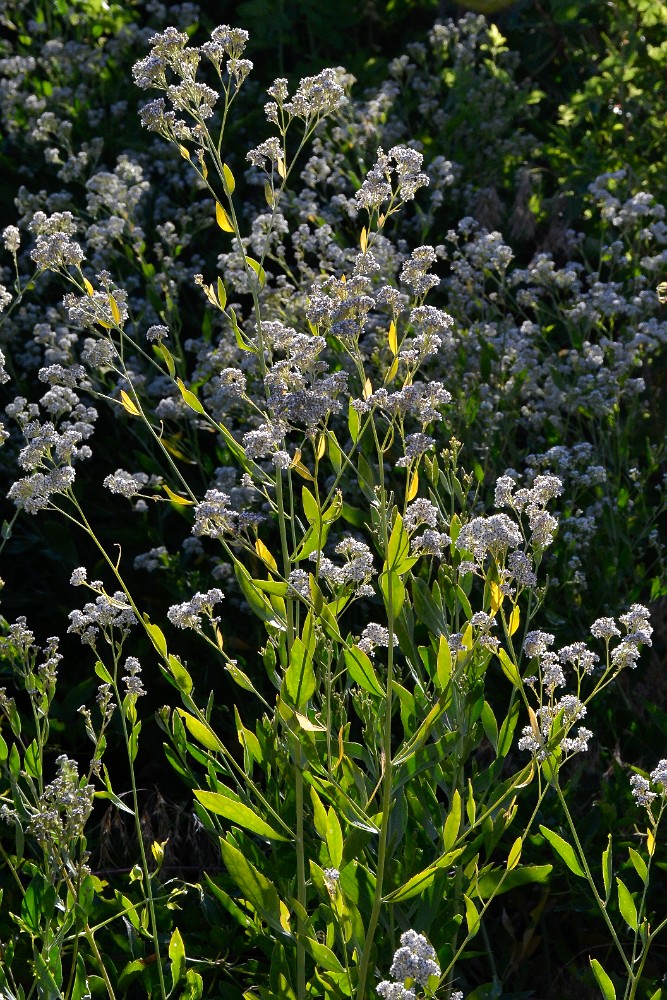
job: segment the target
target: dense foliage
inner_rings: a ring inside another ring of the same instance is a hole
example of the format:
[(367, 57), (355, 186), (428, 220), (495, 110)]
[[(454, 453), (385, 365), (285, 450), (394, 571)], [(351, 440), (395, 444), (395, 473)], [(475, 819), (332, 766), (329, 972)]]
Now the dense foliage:
[(19, 0), (0, 6), (1, 319), (3, 629), (0, 638), (0, 997), (242, 997), (389, 1000), (662, 996), (665, 856), (660, 824), (667, 801), (665, 646), (667, 243), (664, 96), (655, 85), (667, 66), (667, 12), (659, 0), (517, 3), (487, 14), (424, 2), (241, 4)]

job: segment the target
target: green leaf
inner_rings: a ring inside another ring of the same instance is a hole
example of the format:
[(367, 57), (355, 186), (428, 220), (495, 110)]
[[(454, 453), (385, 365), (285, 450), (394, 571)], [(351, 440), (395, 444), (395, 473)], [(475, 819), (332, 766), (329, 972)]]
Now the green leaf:
[(91, 986), (89, 981), (86, 976), (85, 964), (82, 956), (79, 954), (76, 961), (76, 973), (71, 995), (71, 1000), (85, 1000), (91, 996)]
[(392, 614), (395, 619), (399, 615), (405, 599), (406, 593), (405, 586), (397, 572), (391, 570), (380, 573), (379, 580), (380, 588), (384, 598), (385, 606), (388, 612), (391, 602)]
[(400, 566), (409, 556), (409, 537), (403, 526), (403, 520), (400, 514), (398, 514), (389, 539), (387, 557), (387, 565), (389, 569), (397, 572), (401, 572)]
[(171, 354), (164, 344), (154, 344), (154, 350), (161, 355), (166, 364), (170, 376), (174, 379), (175, 373), (175, 363)]
[(348, 427), (353, 444), (356, 444), (360, 435), (360, 419), (359, 414), (350, 402), (348, 410)]
[(523, 841), (522, 837), (518, 837), (515, 841), (510, 850), (507, 861), (507, 869), (511, 870), (515, 868), (519, 862), (522, 853)]
[(464, 901), (466, 913), (466, 922), (469, 936), (472, 937), (478, 932), (480, 925), (480, 918), (476, 907), (473, 901), (468, 896), (464, 894)]
[(207, 749), (216, 752), (224, 752), (224, 747), (209, 725), (204, 723), (191, 714), (178, 707), (176, 710), (185, 723), (188, 730), (195, 740)]
[(226, 305), (227, 299), (227, 295), (226, 290), (221, 278), (218, 276), (217, 283), (217, 295), (219, 304), (221, 309), (224, 310)]
[(263, 268), (259, 262), (246, 255), (245, 259), (246, 263), (256, 274), (258, 279), (259, 287), (262, 288), (266, 285), (266, 275)]
[(194, 789), (194, 794), (197, 799), (208, 811), (221, 816), (259, 836), (274, 840), (285, 841), (290, 839), (283, 834), (278, 832), (258, 815), (256, 810), (247, 806), (236, 799), (217, 792)]
[(305, 517), (311, 525), (317, 524), (322, 520), (319, 507), (315, 498), (309, 489), (304, 485), (302, 488), (302, 500)]
[(329, 807), (327, 811), (326, 836), (327, 847), (332, 866), (338, 869), (341, 865), (343, 850), (343, 839), (341, 826), (337, 815), (333, 807)]
[(151, 624), (147, 614), (143, 615), (144, 626), (147, 633), (157, 651), (165, 658), (167, 655), (167, 644), (164, 634), (159, 626)]
[(315, 828), (318, 835), (322, 840), (326, 840), (327, 834), (327, 812), (315, 788), (310, 786), (310, 795), (313, 808), (313, 816)]
[(318, 966), (328, 971), (336, 973), (343, 973), (346, 971), (336, 956), (327, 946), (312, 938), (304, 934), (298, 934), (298, 940), (305, 950), (315, 961)]
[(452, 799), (449, 813), (444, 824), (443, 841), (443, 848), (445, 852), (449, 851), (454, 845), (458, 836), (460, 828), (462, 816), (462, 806), (460, 793), (457, 788), (454, 793)]
[(243, 853), (223, 839), (220, 842), (222, 858), (230, 876), (245, 899), (253, 905), (265, 922), (281, 935), (290, 934), (289, 913), (285, 904), (280, 898), (274, 884), (247, 860)]
[(436, 875), (440, 869), (437, 865), (432, 865), (413, 876), (399, 888), (384, 898), (383, 902), (392, 902), (390, 903), (402, 902), (415, 896), (420, 895), (431, 885)]
[(514, 686), (521, 689), (522, 681), (517, 666), (512, 662), (504, 648), (500, 647), (497, 652), (497, 656), (500, 661), (503, 672)]
[(632, 930), (636, 931), (638, 927), (638, 918), (636, 906), (633, 898), (630, 892), (620, 878), (616, 877), (619, 907), (622, 916), (625, 921)]
[(178, 982), (184, 977), (185, 971), (185, 951), (181, 935), (179, 929), (175, 928), (172, 934), (168, 948), (168, 953), (171, 964), (172, 991)]
[(186, 979), (185, 986), (180, 995), (179, 1000), (201, 1000), (203, 993), (203, 981), (202, 976), (193, 969), (189, 969), (186, 973)]
[(608, 841), (607, 846), (602, 855), (602, 873), (605, 892), (605, 902), (609, 901), (612, 885), (613, 862), (612, 855), (612, 835), (608, 833)]
[(384, 897), (383, 902), (401, 902), (422, 894), (432, 883), (437, 873), (443, 869), (450, 867), (453, 862), (463, 854), (464, 848), (445, 853), (436, 862), (425, 869), (415, 874), (400, 887)]
[(546, 865), (517, 867), (508, 873), (505, 868), (492, 870), (480, 876), (477, 886), (477, 895), (482, 899), (488, 899), (497, 894), (501, 894), (510, 890), (526, 884), (533, 883), (543, 884), (547, 882), (553, 869), (551, 864)]
[(205, 414), (204, 408), (194, 393), (186, 388), (184, 384), (180, 378), (176, 378), (176, 383), (186, 404), (193, 410), (201, 414)]
[(290, 662), (284, 676), (284, 686), (289, 700), (294, 707), (299, 708), (305, 705), (312, 696), (317, 686), (317, 682), (313, 668), (313, 657), (307, 651), (302, 639), (297, 637), (294, 641), (290, 654)]
[(24, 756), (24, 767), (27, 774), (33, 778), (38, 779), (40, 775), (40, 754), (37, 740), (33, 740), (26, 749)]
[(105, 666), (102, 662), (98, 660), (95, 664), (95, 672), (98, 677), (105, 683), (113, 685), (113, 679), (109, 672)]
[(46, 882), (41, 874), (36, 874), (32, 879), (27, 888), (21, 904), (21, 918), (30, 931), (35, 935), (39, 935), (43, 927), (47, 925), (52, 918), (55, 906), (56, 895), (54, 887)]
[(572, 872), (579, 877), (585, 877), (585, 874), (578, 860), (575, 852), (572, 846), (556, 833), (543, 825), (540, 825), (540, 830), (544, 837), (550, 844), (554, 851), (565, 863)]
[(384, 697), (385, 691), (376, 675), (370, 659), (366, 653), (357, 646), (344, 650), (344, 657), (347, 670), (351, 679), (362, 688), (372, 694)]
[(497, 755), (498, 752), (498, 727), (496, 719), (492, 709), (488, 702), (485, 701), (482, 710), (480, 717), (485, 734)]
[(266, 622), (274, 622), (276, 618), (276, 613), (269, 601), (265, 599), (255, 586), (246, 569), (239, 563), (235, 563), (235, 574), (245, 597), (252, 611), (257, 617)]
[(637, 873), (644, 884), (646, 883), (648, 875), (648, 869), (646, 863), (636, 850), (630, 847), (629, 852), (630, 859)]
[(591, 968), (602, 994), (604, 1000), (616, 1000), (616, 991), (610, 978), (604, 970), (598, 960), (594, 959), (590, 959)]
[(189, 673), (178, 658), (174, 655), (170, 653), (168, 660), (169, 670), (177, 684), (178, 688), (186, 694), (190, 694), (193, 688), (193, 682)]

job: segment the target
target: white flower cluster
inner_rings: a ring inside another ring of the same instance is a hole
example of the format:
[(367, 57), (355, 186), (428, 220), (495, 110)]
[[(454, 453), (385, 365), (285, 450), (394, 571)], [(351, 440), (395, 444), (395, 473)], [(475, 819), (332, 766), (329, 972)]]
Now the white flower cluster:
[[(415, 1000), (416, 994), (413, 984), (426, 986), (432, 976), (440, 977), (441, 971), (435, 951), (424, 935), (411, 929), (401, 934), (400, 945), (394, 955), (390, 973), (394, 981), (388, 980), (380, 982), (376, 988), (378, 994), (386, 1000)], [(462, 993), (452, 995), (462, 1000)]]

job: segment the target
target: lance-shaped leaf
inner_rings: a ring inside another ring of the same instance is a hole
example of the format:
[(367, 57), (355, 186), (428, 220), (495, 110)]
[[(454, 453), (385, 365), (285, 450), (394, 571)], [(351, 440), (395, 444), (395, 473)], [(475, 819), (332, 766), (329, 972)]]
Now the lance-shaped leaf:
[(268, 925), (281, 935), (291, 935), (288, 908), (279, 896), (274, 884), (270, 881), (235, 847), (221, 838), (220, 847), (223, 861), (230, 876), (243, 896), (255, 909)]
[(625, 921), (632, 930), (636, 931), (638, 927), (638, 916), (635, 902), (630, 892), (620, 878), (616, 878), (617, 884), (619, 908), (622, 916)]
[(590, 959), (591, 968), (602, 994), (604, 1000), (616, 1000), (616, 990), (610, 978), (597, 959)]
[(543, 825), (540, 825), (540, 831), (551, 846), (554, 851), (565, 863), (572, 872), (579, 877), (585, 877), (585, 874), (578, 860), (573, 847), (565, 840), (553, 831)]
[(366, 691), (381, 697), (385, 696), (385, 690), (378, 679), (368, 655), (356, 645), (343, 653), (348, 673), (353, 681)]
[(299, 943), (303, 946), (305, 951), (313, 958), (318, 966), (328, 971), (340, 974), (346, 971), (332, 950), (315, 939), (311, 938), (304, 934), (298, 934)]
[(234, 798), (217, 792), (195, 789), (194, 794), (198, 801), (210, 812), (221, 816), (259, 836), (272, 840), (287, 841), (288, 838), (262, 819), (255, 810)]

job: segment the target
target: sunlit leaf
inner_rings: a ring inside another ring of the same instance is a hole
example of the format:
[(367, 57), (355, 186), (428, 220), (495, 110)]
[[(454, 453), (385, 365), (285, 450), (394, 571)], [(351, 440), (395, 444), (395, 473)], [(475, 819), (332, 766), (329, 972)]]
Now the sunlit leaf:
[(216, 201), (216, 220), (219, 227), (225, 232), (234, 233), (234, 227), (225, 209), (220, 203)]
[(124, 409), (132, 416), (140, 416), (140, 411), (134, 402), (124, 390), (120, 390), (120, 394), (121, 402)]
[(179, 505), (193, 505), (194, 501), (184, 497), (180, 496), (172, 491), (168, 485), (163, 484), (163, 488), (165, 492), (171, 501)]
[(221, 816), (259, 836), (274, 840), (285, 841), (290, 839), (283, 834), (279, 832), (259, 816), (256, 809), (252, 809), (236, 799), (220, 793), (211, 791), (194, 789), (193, 792), (197, 800), (210, 812)]
[(616, 877), (618, 895), (619, 909), (624, 920), (633, 931), (636, 931), (638, 927), (638, 916), (635, 902), (630, 892), (621, 879)]
[(556, 833), (544, 825), (540, 825), (540, 831), (550, 844), (554, 851), (565, 863), (572, 872), (579, 877), (585, 877), (585, 874), (579, 862), (574, 849), (570, 844)]
[(610, 978), (604, 970), (598, 959), (590, 959), (591, 968), (602, 993), (604, 1000), (616, 1000), (616, 990)]
[(230, 197), (233, 194), (235, 189), (235, 179), (231, 170), (226, 163), (223, 166), (223, 174), (224, 178), (227, 188), (227, 192)]

